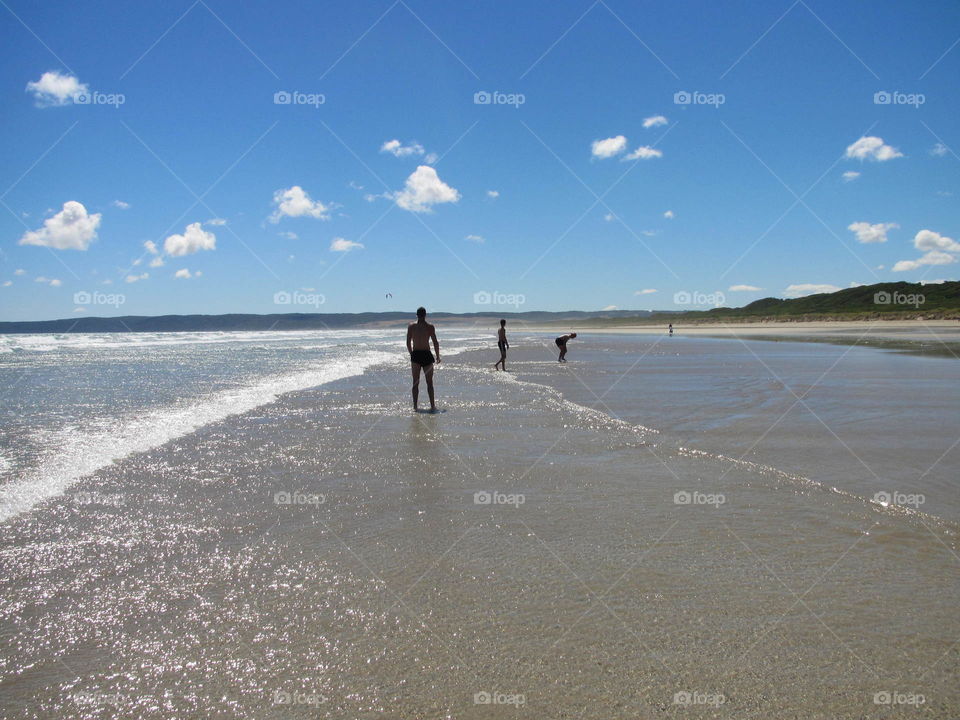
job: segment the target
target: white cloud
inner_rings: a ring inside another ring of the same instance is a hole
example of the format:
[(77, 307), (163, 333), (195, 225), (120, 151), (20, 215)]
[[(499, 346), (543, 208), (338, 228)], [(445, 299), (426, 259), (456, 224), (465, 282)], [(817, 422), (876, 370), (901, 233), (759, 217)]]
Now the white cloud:
[(842, 179), (846, 182), (850, 182), (860, 177), (861, 173), (857, 171), (847, 171), (842, 174)]
[(465, 238), (466, 240), (480, 244), (485, 243), (485, 238), (482, 236), (474, 234), (468, 234)]
[(603, 308), (602, 307), (602, 311), (613, 311), (618, 309), (618, 306), (614, 305), (609, 305)]
[(73, 312), (75, 313), (79, 313), (86, 312), (86, 308), (82, 307), (83, 306), (79, 306), (74, 308)]
[(298, 240), (299, 236), (295, 232), (291, 232), (287, 231), (288, 232), (283, 232), (279, 233), (279, 236), (283, 237), (290, 240)]
[(34, 95), (37, 107), (63, 106), (73, 103), (75, 98), (78, 94), (84, 94), (88, 92), (88, 86), (82, 83), (74, 76), (69, 74), (65, 75), (57, 71), (50, 71), (42, 74), (38, 81), (27, 82), (26, 90)]
[(132, 206), (128, 203), (120, 200), (114, 200), (112, 203), (113, 206), (123, 210), (128, 209)]
[(486, 194), (488, 198), (495, 199), (499, 197), (500, 193), (499, 191), (495, 190), (488, 190), (487, 189)]
[(153, 258), (149, 264), (149, 267), (154, 268), (161, 267), (165, 265), (163, 258), (158, 256)]
[(671, 210), (669, 210), (663, 213), (663, 217), (669, 219), (673, 219), (675, 216), (674, 212)]
[(603, 159), (612, 157), (622, 152), (626, 149), (627, 143), (626, 137), (622, 135), (593, 141), (591, 147), (591, 152), (593, 157)]
[(930, 230), (924, 229), (917, 233), (914, 239), (914, 247), (925, 253), (915, 260), (903, 260), (896, 263), (891, 269), (895, 272), (912, 271), (926, 265), (944, 265), (957, 262), (957, 258), (953, 253), (960, 253), (960, 244), (950, 238)]
[(201, 250), (215, 250), (216, 237), (213, 233), (203, 230), (200, 223), (196, 222), (187, 226), (183, 234), (175, 234), (166, 238), (164, 242), (164, 250), (169, 256), (177, 257), (192, 254)]
[(380, 148), (380, 153), (389, 153), (399, 158), (415, 155), (423, 155), (425, 151), (422, 145), (414, 141), (405, 146), (398, 139), (393, 139), (383, 143)]
[(355, 249), (363, 249), (364, 245), (360, 243), (341, 238), (334, 238), (330, 246), (330, 252), (349, 252)]
[(842, 288), (829, 284), (815, 284), (803, 283), (801, 284), (793, 284), (788, 286), (784, 292), (787, 297), (795, 298), (813, 294), (828, 293), (836, 292)]
[(899, 228), (899, 225), (895, 223), (883, 223), (871, 224), (863, 221), (853, 223), (848, 226), (848, 230), (854, 232), (859, 242), (864, 244), (875, 243), (883, 243), (887, 241), (887, 233), (889, 230)]
[(930, 230), (925, 229), (918, 232), (914, 239), (914, 244), (917, 249), (922, 250), (940, 250), (953, 253), (960, 252), (960, 244), (950, 238)]
[(458, 191), (440, 180), (435, 169), (425, 165), (420, 165), (407, 179), (403, 190), (394, 194), (395, 203), (403, 209), (413, 212), (430, 212), (430, 206), (445, 203), (457, 203), (461, 196)]
[(641, 159), (659, 158), (663, 155), (662, 151), (656, 149), (648, 146), (640, 146), (622, 159), (625, 161)]
[(76, 201), (69, 201), (64, 203), (62, 211), (44, 221), (44, 226), (38, 230), (25, 233), (19, 241), (19, 245), (34, 245), (62, 249), (86, 250), (96, 237), (102, 214), (88, 215), (84, 206)]
[(436, 163), (439, 159), (438, 153), (432, 152), (425, 155), (424, 162), (431, 165)]
[(934, 145), (929, 154), (940, 157), (945, 156), (949, 152), (949, 148), (944, 144), (939, 142)]
[(143, 243), (144, 248), (152, 255), (159, 255), (159, 250), (156, 245), (153, 241), (148, 240)]
[(227, 225), (227, 220), (223, 218), (213, 218), (208, 220), (203, 224), (210, 226), (223, 226)]
[(752, 292), (761, 291), (762, 288), (755, 286), (744, 284), (740, 284), (736, 285), (733, 285), (728, 288), (729, 291), (734, 292)]
[(660, 115), (656, 115), (644, 119), (642, 123), (643, 128), (648, 129), (654, 127), (665, 125), (668, 123), (668, 119), (664, 116)]
[(849, 284), (850, 289), (851, 288), (860, 287), (865, 287), (866, 285), (867, 284), (855, 281), (851, 281)]
[(658, 292), (658, 289), (649, 288), (644, 289), (640, 290), (634, 292), (634, 295), (643, 295), (652, 294)]
[(12, 286), (13, 282), (14, 281), (8, 280), (7, 280), (3, 282), (3, 287), (8, 287)]
[(145, 280), (149, 278), (149, 274), (146, 272), (140, 275), (128, 275), (124, 278), (126, 283), (134, 283), (140, 281)]
[(329, 208), (319, 201), (312, 200), (307, 192), (301, 186), (295, 186), (275, 191), (273, 201), (277, 207), (269, 219), (271, 223), (278, 223), (283, 216), (294, 217), (301, 217), (305, 216), (324, 220), (329, 219)]
[[(176, 271), (173, 278), (182, 279), (190, 279), (195, 276), (192, 275), (189, 269), (185, 268)], [(200, 275), (199, 271), (196, 275)]]
[(604, 220), (607, 222), (611, 222), (616, 219), (616, 216), (612, 213), (608, 213), (604, 215)]
[(50, 280), (49, 284), (54, 287), (60, 287), (62, 284), (61, 280), (55, 278)]
[(846, 157), (851, 159), (885, 161), (904, 156), (898, 150), (889, 145), (884, 144), (882, 138), (874, 136), (864, 136), (846, 148)]
[(17, 269), (14, 271), (14, 275), (19, 276), (25, 275), (26, 271), (23, 269)]

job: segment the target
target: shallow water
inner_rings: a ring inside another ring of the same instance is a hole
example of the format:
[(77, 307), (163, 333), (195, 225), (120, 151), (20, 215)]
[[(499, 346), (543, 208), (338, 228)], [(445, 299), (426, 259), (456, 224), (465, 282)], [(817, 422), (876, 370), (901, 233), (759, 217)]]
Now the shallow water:
[[(882, 717), (893, 712), (948, 718), (958, 715), (957, 524), (943, 484), (956, 477), (957, 457), (949, 454), (917, 483), (935, 508), (885, 508), (871, 501), (870, 475), (850, 476), (801, 414), (783, 417), (784, 434), (738, 458), (793, 400), (749, 371), (751, 353), (722, 341), (686, 341), (670, 346), (582, 337), (561, 368), (536, 336), (514, 338), (507, 374), (486, 368), (496, 358), (463, 333), (435, 374), (443, 415), (410, 413), (406, 363), (364, 354), (394, 350), (396, 339), (370, 336), (347, 342), (285, 335), (251, 352), (249, 341), (173, 347), (145, 373), (137, 359), (93, 348), (74, 372), (30, 371), (15, 394), (46, 400), (41, 420), (21, 422), (3, 454), (12, 459), (7, 484), (22, 504), (24, 482), (48, 483), (0, 526), (3, 649), (0, 653), (0, 702), (7, 717), (362, 717), (485, 718), (508, 712), (533, 717)], [(840, 418), (858, 413), (872, 377), (884, 389), (901, 368), (882, 353), (836, 362), (828, 391), (815, 382), (843, 348), (758, 345), (754, 350), (788, 386), (807, 385), (807, 402), (859, 455), (869, 455), (871, 438)], [(29, 434), (40, 424), (61, 442), (88, 412), (101, 423), (86, 433), (107, 448), (101, 428), (124, 428), (141, 418), (152, 444), (104, 467), (76, 481), (50, 459), (64, 457)], [(956, 369), (903, 356), (903, 413), (955, 424)], [(924, 444), (927, 456), (938, 448), (931, 421), (917, 438), (893, 422), (887, 446)], [(926, 469), (919, 452), (896, 466), (870, 455), (898, 484)], [(220, 411), (206, 423), (171, 424), (171, 403)], [(69, 369), (73, 350), (56, 349), (59, 367)], [(875, 423), (890, 419), (884, 394)], [(296, 347), (329, 343), (317, 356)], [(183, 380), (170, 378), (174, 368), (190, 366)], [(105, 388), (114, 400), (90, 401)], [(127, 384), (102, 379), (134, 374)]]

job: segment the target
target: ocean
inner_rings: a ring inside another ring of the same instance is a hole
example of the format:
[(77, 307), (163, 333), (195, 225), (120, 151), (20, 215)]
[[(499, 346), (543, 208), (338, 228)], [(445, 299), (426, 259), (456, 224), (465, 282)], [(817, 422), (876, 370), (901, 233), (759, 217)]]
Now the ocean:
[(435, 372), (439, 413), (412, 413), (402, 331), (0, 335), (0, 633), (0, 713), (9, 718), (325, 717), (488, 718), (509, 714), (540, 718), (873, 718), (900, 713), (935, 718), (960, 716), (960, 618), (957, 611), (960, 513), (960, 361), (852, 345), (675, 336), (581, 334), (569, 344), (568, 363), (558, 364), (551, 334), (511, 331), (507, 373), (495, 372), (496, 329), (438, 328), (444, 361)]

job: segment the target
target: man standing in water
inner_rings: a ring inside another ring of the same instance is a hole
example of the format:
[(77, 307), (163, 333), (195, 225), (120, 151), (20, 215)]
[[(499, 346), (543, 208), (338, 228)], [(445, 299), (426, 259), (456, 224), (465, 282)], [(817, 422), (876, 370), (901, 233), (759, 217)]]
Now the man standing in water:
[(555, 343), (560, 351), (558, 362), (566, 362), (565, 357), (567, 350), (567, 341), (577, 337), (577, 333), (573, 333), (569, 334), (566, 334), (556, 338)]
[[(417, 410), (418, 406), (420, 372), (422, 368), (425, 377), (432, 412), (436, 411), (433, 382), (434, 362), (439, 363), (440, 359), (439, 343), (436, 336), (434, 326), (426, 322), (426, 309), (420, 306), (417, 310), (417, 321), (408, 326), (406, 345), (410, 356), (413, 379), (412, 394), (414, 409)], [(431, 339), (436, 353), (436, 359), (430, 351), (430, 343)]]
[(505, 319), (501, 319), (498, 334), (498, 346), (501, 356), (499, 361), (495, 365), (495, 370), (502, 365), (502, 369), (505, 371), (506, 350), (510, 347), (506, 337), (505, 327), (506, 321)]

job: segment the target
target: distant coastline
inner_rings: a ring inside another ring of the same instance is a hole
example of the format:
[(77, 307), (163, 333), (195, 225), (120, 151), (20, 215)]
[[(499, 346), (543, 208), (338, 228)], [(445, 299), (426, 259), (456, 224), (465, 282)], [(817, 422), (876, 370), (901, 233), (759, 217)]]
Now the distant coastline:
[[(904, 282), (874, 284), (792, 299), (764, 298), (740, 308), (719, 307), (707, 310), (671, 311), (634, 310), (570, 311), (508, 311), (506, 307), (470, 313), (430, 312), (433, 319), (466, 327), (487, 325), (501, 317), (528, 329), (567, 327), (602, 330), (623, 330), (664, 327), (668, 324), (705, 329), (738, 325), (757, 326), (801, 326), (813, 323), (869, 323), (884, 321), (951, 324), (960, 322), (960, 281), (924, 285)], [(276, 331), (400, 327), (412, 317), (412, 308), (407, 312), (314, 313), (133, 316), (107, 317), (77, 317), (54, 320), (0, 322), (0, 334), (27, 333), (183, 332)]]

